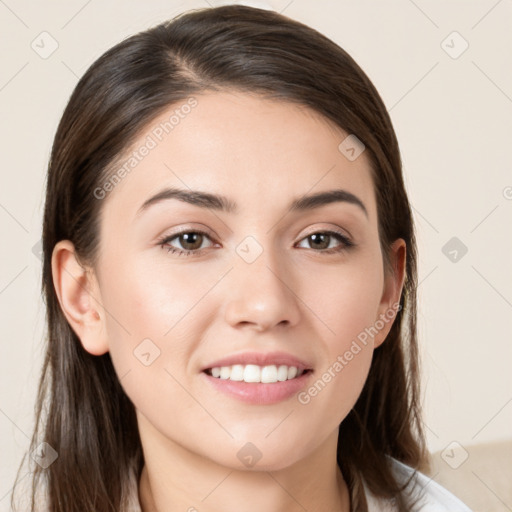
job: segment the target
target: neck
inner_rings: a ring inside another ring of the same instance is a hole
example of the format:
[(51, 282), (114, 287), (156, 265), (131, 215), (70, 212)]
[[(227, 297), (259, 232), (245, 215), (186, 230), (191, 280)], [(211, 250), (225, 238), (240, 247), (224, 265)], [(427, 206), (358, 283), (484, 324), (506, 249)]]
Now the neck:
[(142, 417), (139, 424), (145, 460), (139, 484), (139, 496), (142, 512), (212, 512), (220, 510), (224, 512), (259, 512), (263, 510), (270, 512), (294, 512), (335, 510), (341, 512), (350, 512), (350, 502), (348, 488), (336, 461), (337, 431), (313, 452), (289, 467), (276, 470), (242, 470), (218, 464), (210, 459), (188, 450), (182, 446), (150, 431), (153, 427)]

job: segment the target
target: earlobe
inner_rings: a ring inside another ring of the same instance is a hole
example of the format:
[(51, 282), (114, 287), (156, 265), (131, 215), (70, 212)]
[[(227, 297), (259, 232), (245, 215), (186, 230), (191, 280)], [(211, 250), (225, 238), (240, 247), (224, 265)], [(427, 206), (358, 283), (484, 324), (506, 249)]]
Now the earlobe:
[(392, 244), (390, 250), (390, 258), (393, 269), (393, 273), (387, 273), (385, 276), (382, 298), (379, 307), (376, 323), (380, 327), (377, 334), (374, 338), (374, 348), (376, 348), (384, 342), (395, 320), (397, 312), (399, 311), (399, 305), (405, 279), (406, 271), (406, 242), (402, 239), (397, 239)]
[(53, 282), (60, 306), (69, 324), (80, 340), (85, 350), (93, 355), (102, 355), (108, 351), (108, 342), (106, 331), (104, 310), (101, 304), (100, 290), (92, 270), (83, 267), (77, 259), (73, 243), (68, 240), (61, 240), (54, 247), (51, 261)]

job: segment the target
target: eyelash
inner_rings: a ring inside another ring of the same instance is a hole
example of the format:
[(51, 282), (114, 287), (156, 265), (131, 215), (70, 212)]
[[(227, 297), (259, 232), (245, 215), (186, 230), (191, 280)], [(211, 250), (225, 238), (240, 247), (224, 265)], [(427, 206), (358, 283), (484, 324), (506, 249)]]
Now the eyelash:
[[(191, 250), (181, 250), (171, 246), (166, 246), (166, 244), (184, 234), (200, 234), (210, 238), (210, 235), (204, 231), (198, 229), (196, 230), (187, 230), (176, 233), (170, 236), (163, 237), (158, 240), (158, 245), (163, 249), (167, 249), (168, 252), (182, 256), (200, 255), (202, 251), (201, 249)], [(324, 234), (332, 236), (343, 243), (341, 246), (334, 248), (315, 251), (324, 254), (330, 254), (339, 253), (355, 246), (355, 244), (343, 234), (337, 231), (328, 230), (324, 231), (318, 231), (311, 233), (302, 239), (299, 241), (301, 241), (315, 234)]]

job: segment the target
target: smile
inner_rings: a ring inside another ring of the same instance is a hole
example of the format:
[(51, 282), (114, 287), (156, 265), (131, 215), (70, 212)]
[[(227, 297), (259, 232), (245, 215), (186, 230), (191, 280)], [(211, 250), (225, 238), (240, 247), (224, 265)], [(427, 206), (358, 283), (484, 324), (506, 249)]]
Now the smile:
[(305, 371), (294, 366), (281, 365), (277, 366), (276, 365), (260, 366), (252, 364), (243, 365), (237, 364), (230, 366), (215, 367), (205, 371), (213, 377), (225, 380), (238, 381), (242, 381), (248, 383), (274, 383), (287, 381), (301, 376)]

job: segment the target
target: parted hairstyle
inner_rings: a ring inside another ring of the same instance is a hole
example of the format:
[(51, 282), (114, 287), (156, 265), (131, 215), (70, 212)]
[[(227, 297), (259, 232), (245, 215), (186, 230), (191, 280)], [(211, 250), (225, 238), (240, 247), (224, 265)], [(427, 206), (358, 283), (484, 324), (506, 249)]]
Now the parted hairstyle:
[[(386, 107), (368, 76), (342, 48), (314, 29), (276, 12), (239, 5), (193, 10), (127, 38), (101, 55), (79, 80), (64, 111), (54, 138), (47, 174), (42, 240), (43, 252), (42, 290), (46, 307), (45, 357), (39, 381), (34, 430), (28, 455), (44, 441), (58, 453), (58, 458), (46, 468), (36, 464), (31, 472), (30, 511), (37, 510), (38, 494), (46, 499), (48, 512), (122, 512), (131, 468), (139, 478), (144, 463), (134, 406), (121, 386), (108, 352), (100, 357), (86, 352), (61, 310), (53, 284), (51, 264), (52, 250), (59, 240), (70, 239), (80, 260), (94, 268), (98, 257), (100, 211), (103, 203), (94, 192), (112, 176), (113, 169), (146, 126), (171, 106), (203, 92), (222, 91), (246, 92), (311, 108), (363, 142), (370, 165), (377, 206), (379, 235), (385, 272), (393, 272), (388, 256), (392, 242), (401, 237), (407, 245), (406, 272), (399, 310), (385, 342), (375, 349), (367, 380), (356, 403), (339, 427), (337, 462), (348, 485), (352, 511), (367, 511), (363, 479), (374, 494), (394, 499), (401, 512), (410, 511), (413, 499), (391, 469), (390, 456), (421, 472), (430, 465), (421, 416), (419, 360), (416, 321), (417, 256), (413, 218), (403, 179), (399, 146)], [(16, 477), (16, 490), (25, 456)], [(15, 507), (14, 492), (10, 504)]]

